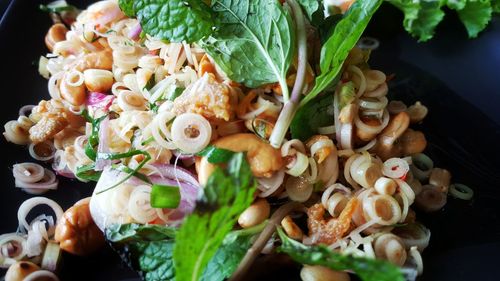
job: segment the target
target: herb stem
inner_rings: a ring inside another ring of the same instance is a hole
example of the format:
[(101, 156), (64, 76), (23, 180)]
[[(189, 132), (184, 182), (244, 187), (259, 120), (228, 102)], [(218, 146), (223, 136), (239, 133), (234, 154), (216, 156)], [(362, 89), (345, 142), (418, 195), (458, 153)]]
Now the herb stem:
[(289, 5), (290, 5), (295, 22), (297, 33), (297, 50), (298, 62), (296, 78), (289, 101), (284, 94), (283, 96), (285, 101), (284, 107), (279, 116), (274, 129), (269, 140), (271, 145), (276, 148), (281, 147), (282, 142), (297, 110), (304, 85), (307, 66), (307, 40), (304, 17), (300, 5), (294, 0), (288, 0)]

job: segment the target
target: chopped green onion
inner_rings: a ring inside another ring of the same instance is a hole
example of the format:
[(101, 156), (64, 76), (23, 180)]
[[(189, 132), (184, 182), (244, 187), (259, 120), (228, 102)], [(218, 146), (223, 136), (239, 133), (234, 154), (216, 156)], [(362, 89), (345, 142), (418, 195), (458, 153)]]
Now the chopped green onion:
[(464, 200), (470, 200), (473, 198), (474, 192), (472, 189), (467, 186), (463, 184), (456, 183), (449, 186), (449, 192), (453, 197)]
[(75, 176), (79, 179), (86, 181), (98, 181), (101, 175), (101, 171), (95, 171), (95, 163), (92, 164), (86, 165), (85, 165), (78, 167)]
[(169, 101), (173, 101), (178, 97), (184, 92), (185, 88), (180, 87), (176, 87), (173, 91), (170, 92), (166, 98)]
[(181, 197), (179, 187), (175, 186), (170, 186), (154, 184), (152, 187), (151, 192), (150, 201), (151, 207), (156, 208), (166, 208), (173, 209), (178, 207), (180, 203)]
[(154, 137), (150, 136), (152, 137), (150, 137), (141, 143), (141, 145), (145, 146), (146, 145), (154, 141)]
[(139, 172), (134, 172), (134, 170), (126, 166), (122, 165), (113, 165), (112, 167), (115, 169), (119, 170), (128, 174), (133, 174), (133, 176), (149, 184), (151, 184), (151, 182), (147, 176)]
[(204, 149), (196, 154), (197, 156), (206, 157), (207, 157), (208, 162), (214, 164), (219, 164), (228, 162), (235, 153), (235, 152), (213, 146), (209, 146)]

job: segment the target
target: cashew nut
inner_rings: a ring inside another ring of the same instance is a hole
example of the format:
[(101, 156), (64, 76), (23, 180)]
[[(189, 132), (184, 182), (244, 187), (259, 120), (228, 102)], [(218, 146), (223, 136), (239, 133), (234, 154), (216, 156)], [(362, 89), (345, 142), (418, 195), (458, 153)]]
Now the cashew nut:
[(265, 221), (269, 217), (270, 213), (270, 206), (266, 199), (262, 198), (256, 201), (251, 205), (239, 216), (238, 221), (239, 225), (244, 228), (248, 228), (259, 224)]
[(66, 40), (66, 34), (68, 30), (64, 24), (60, 23), (55, 23), (57, 24), (52, 25), (48, 31), (45, 37), (45, 43), (48, 49), (52, 52), (55, 44), (62, 41)]
[(20, 281), (24, 280), (26, 276), (27, 276), (33, 272), (40, 270), (39, 266), (31, 262), (27, 261), (19, 261), (14, 264), (10, 266), (5, 276), (5, 281)]
[(79, 201), (65, 212), (63, 216), (56, 226), (55, 235), (55, 240), (60, 243), (60, 248), (65, 251), (73, 254), (82, 256), (87, 255), (99, 249), (104, 243), (104, 238), (102, 233), (93, 220), (90, 213), (89, 206), (90, 198), (86, 198)]
[(104, 93), (108, 92), (111, 89), (114, 82), (113, 73), (107, 70), (97, 69), (88, 69), (83, 72), (86, 86), (89, 91)]
[(395, 235), (390, 233), (386, 233), (378, 237), (374, 242), (374, 249), (376, 257), (387, 260), (392, 263), (401, 266), (405, 263), (407, 256), (406, 250), (404, 244), (400, 238)]
[[(280, 151), (276, 149), (253, 134), (236, 134), (223, 137), (213, 142), (213, 146), (237, 152), (246, 152), (248, 162), (249, 162), (253, 175), (257, 177), (271, 177), (276, 172), (280, 170), (283, 166), (283, 162)], [(204, 185), (207, 181), (211, 173), (215, 170), (215, 166), (209, 162), (204, 156), (198, 166), (198, 177), (200, 184)]]
[(300, 273), (300, 276), (303, 281), (350, 281), (350, 277), (348, 273), (340, 271), (335, 271), (323, 266), (315, 265), (316, 266), (304, 265)]

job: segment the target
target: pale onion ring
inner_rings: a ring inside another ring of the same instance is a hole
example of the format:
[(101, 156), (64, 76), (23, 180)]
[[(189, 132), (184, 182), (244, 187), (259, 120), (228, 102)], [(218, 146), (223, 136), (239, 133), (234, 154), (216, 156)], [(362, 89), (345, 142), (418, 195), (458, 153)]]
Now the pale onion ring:
[[(202, 150), (209, 144), (212, 134), (212, 128), (209, 122), (201, 115), (192, 113), (184, 113), (184, 114), (177, 116), (172, 125), (171, 131), (172, 133), (172, 141), (179, 149), (187, 153), (196, 153)], [(190, 130), (195, 130), (196, 132), (195, 136), (190, 135)]]
[(362, 95), (365, 97), (379, 97), (387, 95), (388, 91), (388, 88), (387, 83), (384, 83), (382, 84), (374, 90), (370, 92), (366, 92)]
[(272, 194), (283, 184), (285, 173), (283, 169), (281, 169), (272, 176), (273, 177), (267, 178), (263, 177), (261, 178), (257, 178), (257, 180), (259, 184), (258, 188), (262, 191), (258, 196), (262, 198), (270, 196)]
[(385, 176), (395, 179), (402, 178), (407, 174), (410, 168), (408, 162), (400, 158), (390, 158), (384, 162), (382, 171)]
[(471, 188), (463, 184), (455, 183), (449, 186), (449, 194), (456, 198), (464, 200), (470, 200), (473, 198), (474, 192)]
[[(370, 218), (374, 220), (379, 224), (384, 225), (392, 225), (400, 221), (401, 217), (401, 209), (397, 201), (393, 197), (386, 195), (376, 195), (374, 196), (365, 198), (363, 201), (363, 209)], [(379, 202), (383, 202), (387, 205), (385, 206), (390, 208), (392, 215), (389, 219), (385, 219), (379, 215), (379, 212), (377, 204)]]
[(64, 213), (62, 207), (54, 201), (50, 199), (43, 197), (33, 197), (23, 202), (19, 208), (17, 214), (20, 227), (24, 228), (25, 230), (29, 230), (29, 225), (26, 219), (29, 213), (35, 206), (44, 204), (50, 207), (54, 212), (56, 216), (56, 225)]
[[(56, 150), (53, 143), (54, 142), (47, 141), (40, 143), (36, 144), (32, 143), (29, 145), (29, 152), (30, 156), (36, 160), (41, 161), (48, 161), (53, 159), (55, 155)], [(51, 153), (49, 155), (45, 156), (39, 155), (37, 154), (35, 146), (39, 146), (40, 145), (46, 145), (51, 151)]]
[(41, 180), (44, 176), (45, 172), (43, 167), (42, 166), (35, 163), (23, 163), (19, 164), (15, 164), (13, 167), (13, 174), (14, 178), (23, 182), (28, 183), (35, 183)]

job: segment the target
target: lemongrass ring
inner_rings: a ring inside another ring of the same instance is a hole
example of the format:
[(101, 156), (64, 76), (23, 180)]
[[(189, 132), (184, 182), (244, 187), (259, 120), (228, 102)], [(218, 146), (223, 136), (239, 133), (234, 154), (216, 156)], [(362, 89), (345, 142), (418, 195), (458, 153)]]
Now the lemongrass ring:
[(401, 192), (405, 194), (410, 202), (410, 205), (413, 204), (413, 203), (415, 199), (415, 193), (412, 188), (408, 185), (408, 183), (400, 179), (394, 179), (398, 185), (399, 188)]
[(19, 208), (17, 214), (20, 227), (23, 227), (25, 230), (29, 230), (29, 225), (26, 219), (29, 213), (35, 206), (44, 204), (50, 207), (54, 212), (56, 216), (56, 225), (64, 213), (60, 205), (54, 201), (50, 199), (43, 197), (33, 197), (23, 202)]
[(305, 172), (309, 165), (309, 161), (308, 157), (304, 154), (300, 152), (297, 152), (295, 156), (295, 160), (292, 162), (292, 166), (290, 168), (286, 170), (286, 173), (295, 177), (299, 176)]
[(376, 220), (378, 224), (385, 225), (392, 225), (400, 221), (401, 217), (401, 209), (398, 202), (392, 197), (387, 195), (377, 195), (365, 198), (363, 201), (363, 209), (370, 218), (371, 219)]
[(449, 186), (449, 192), (453, 197), (464, 200), (470, 200), (473, 198), (474, 192), (471, 188), (463, 184), (457, 183), (455, 183)]
[(355, 189), (360, 189), (360, 188), (359, 184), (355, 181), (353, 179), (351, 176), (351, 169), (353, 162), (357, 160), (357, 159), (362, 156), (358, 154), (353, 154), (355, 155), (350, 156), (346, 162), (345, 161), (344, 170), (344, 177), (349, 184)]
[(47, 270), (37, 270), (39, 271), (35, 271), (28, 275), (22, 280), (25, 281), (36, 281), (40, 280), (51, 281), (59, 281), (59, 278), (53, 273)]
[(356, 95), (357, 98), (361, 97), (361, 95), (365, 92), (366, 88), (366, 81), (364, 73), (356, 66), (352, 65), (349, 65), (348, 68), (349, 71), (352, 72), (358, 76), (360, 80), (358, 87), (358, 91)]
[(287, 141), (282, 145), (281, 150), (281, 154), (283, 157), (292, 155), (296, 152), (294, 150), (298, 151), (304, 154), (306, 153), (306, 150), (304, 145), (303, 142), (297, 139), (293, 139), (289, 141)]
[(375, 138), (362, 147), (358, 148), (354, 150), (355, 153), (359, 153), (364, 152), (369, 150), (375, 146), (377, 142), (377, 139)]
[(23, 163), (19, 164), (15, 164), (13, 167), (13, 174), (15, 178), (27, 183), (34, 183), (39, 181), (44, 177), (45, 171), (44, 173), (44, 169), (42, 166), (35, 163)]
[(315, 160), (313, 157), (309, 157), (309, 172), (308, 179), (312, 185), (313, 184), (316, 183), (318, 179), (318, 168)]
[(388, 92), (388, 88), (387, 83), (382, 83), (382, 84), (378, 86), (375, 90), (369, 92), (365, 92), (363, 95), (365, 97), (379, 97), (387, 95)]
[(73, 70), (65, 74), (65, 81), (67, 84), (68, 85), (72, 87), (77, 87), (81, 86), (84, 82), (84, 77), (82, 72), (75, 70)]
[(141, 111), (146, 109), (146, 103), (142, 95), (136, 93), (131, 91), (126, 90), (122, 91), (121, 91), (118, 95), (117, 101), (118, 105), (122, 110), (127, 111), (135, 110), (139, 110)]
[(373, 98), (369, 97), (360, 98), (359, 101), (359, 106), (362, 108), (373, 110), (380, 110), (384, 109), (387, 105), (388, 104), (388, 100), (384, 95), (380, 97)]
[(209, 144), (212, 134), (212, 128), (209, 122), (201, 115), (192, 113), (185, 113), (177, 116), (172, 125), (172, 140), (177, 147), (184, 152), (193, 154), (199, 152)]
[(56, 100), (60, 100), (61, 98), (59, 89), (58, 84), (59, 84), (59, 80), (63, 77), (64, 73), (65, 72), (61, 71), (51, 76), (48, 82), (48, 90), (49, 94), (52, 98)]
[(257, 180), (259, 184), (258, 188), (262, 191), (259, 195), (259, 197), (264, 198), (269, 196), (275, 192), (282, 185), (284, 180), (285, 172), (282, 168), (271, 177), (269, 178), (261, 177), (263, 178), (257, 178)]
[(410, 168), (408, 162), (400, 158), (390, 158), (384, 162), (382, 171), (384, 175), (390, 178), (403, 178), (408, 172)]
[(420, 253), (415, 246), (410, 248), (410, 255), (413, 259), (415, 262), (417, 269), (417, 274), (420, 275), (423, 273), (424, 266), (423, 263), (422, 257)]
[[(25, 248), (26, 239), (19, 234), (17, 233), (10, 233), (6, 234), (0, 235), (0, 247), (2, 247), (2, 251), (1, 256), (4, 258), (8, 257), (9, 258), (17, 261), (18, 260), (22, 259), (26, 255)], [(13, 242), (17, 243), (18, 250), (13, 253), (9, 254), (7, 251), (7, 253), (3, 253), (3, 246), (7, 244)]]
[(433, 168), (434, 168), (434, 164), (431, 158), (426, 155), (422, 153), (417, 153), (419, 154), (412, 155), (412, 163), (413, 163), (410, 168), (413, 174), (418, 180), (423, 181), (429, 178), (430, 175)]
[(415, 201), (417, 206), (421, 209), (426, 212), (432, 212), (437, 211), (444, 207), (447, 201), (447, 197), (445, 193), (444, 193), (437, 187), (430, 185), (426, 185), (422, 187), (422, 190), (416, 198)]
[(135, 188), (132, 192), (128, 204), (128, 211), (131, 217), (136, 221), (140, 223), (145, 224), (150, 222), (154, 220), (157, 216), (155, 209), (151, 207), (150, 202), (150, 197), (151, 187), (144, 185), (140, 185)]
[(380, 44), (379, 40), (375, 38), (364, 36), (366, 37), (361, 37), (359, 41), (358, 41), (356, 45), (361, 49), (366, 50), (374, 50), (378, 48)]
[(369, 134), (377, 134), (381, 132), (388, 124), (389, 123), (390, 117), (387, 110), (384, 110), (384, 112), (382, 118), (382, 122), (377, 126), (373, 126), (365, 124), (360, 118), (359, 115), (356, 115), (354, 121), (357, 128)]
[(36, 144), (32, 143), (29, 146), (29, 152), (30, 156), (36, 160), (41, 161), (48, 161), (53, 159), (56, 151), (53, 142), (46, 141), (41, 143)]
[(333, 148), (334, 146), (334, 144), (332, 140), (330, 139), (321, 139), (317, 141), (312, 145), (311, 144), (310, 152), (311, 156), (315, 156), (318, 151), (325, 148)]

